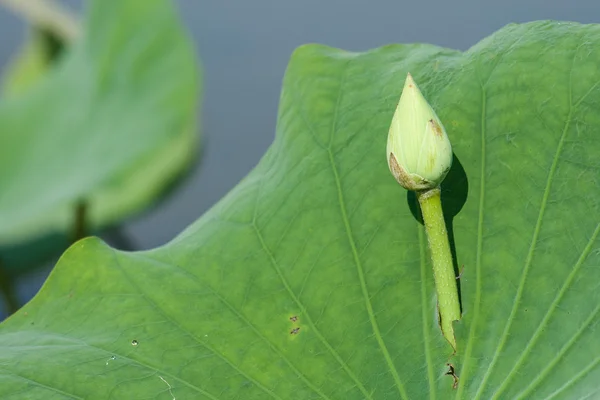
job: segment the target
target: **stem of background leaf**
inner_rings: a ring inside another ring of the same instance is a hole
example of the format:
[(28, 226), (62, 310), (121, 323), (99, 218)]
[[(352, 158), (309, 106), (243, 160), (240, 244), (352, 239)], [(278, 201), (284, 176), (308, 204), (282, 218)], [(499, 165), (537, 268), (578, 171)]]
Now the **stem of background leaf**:
[(453, 261), (441, 204), (441, 192), (439, 187), (429, 190), (417, 192), (417, 197), (421, 208), (430, 250), (437, 296), (440, 326), (443, 335), (456, 351), (456, 343), (452, 322), (460, 319), (460, 308), (457, 284), (453, 265)]
[(6, 311), (6, 315), (11, 315), (20, 309), (20, 305), (18, 300), (14, 289), (14, 285), (10, 276), (6, 272), (3, 267), (2, 260), (0, 260), (0, 293), (2, 297)]
[(87, 203), (83, 200), (81, 200), (76, 203), (74, 210), (74, 220), (72, 238), (72, 244), (79, 240), (85, 237), (87, 233), (87, 225), (86, 221), (87, 213)]

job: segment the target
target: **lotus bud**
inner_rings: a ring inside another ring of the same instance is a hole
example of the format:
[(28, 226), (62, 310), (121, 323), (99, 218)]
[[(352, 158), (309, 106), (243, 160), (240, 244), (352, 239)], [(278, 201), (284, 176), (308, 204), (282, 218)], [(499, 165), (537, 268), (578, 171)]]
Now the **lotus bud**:
[(393, 117), (388, 136), (387, 147), (387, 157), (390, 170), (397, 181), (406, 189), (416, 191), (432, 189), (439, 186), (447, 174), (451, 166), (453, 157), (451, 145), (443, 125), (432, 108), (424, 97), (409, 72), (406, 79), (404, 87)]

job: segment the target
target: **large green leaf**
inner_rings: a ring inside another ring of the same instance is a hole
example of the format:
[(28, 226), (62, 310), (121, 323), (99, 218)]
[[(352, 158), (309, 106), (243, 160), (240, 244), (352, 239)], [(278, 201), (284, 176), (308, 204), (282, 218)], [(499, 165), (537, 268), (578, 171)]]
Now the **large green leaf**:
[[(222, 201), (172, 242), (153, 251), (133, 253), (117, 252), (96, 239), (81, 240), (66, 252), (37, 298), (0, 326), (0, 393), (3, 398), (193, 399), (392, 399), (582, 398), (598, 392), (600, 345), (597, 336), (600, 273), (598, 243), (600, 212), (598, 177), (600, 106), (600, 26), (549, 22), (508, 26), (464, 53), (426, 45), (393, 45), (365, 53), (350, 53), (315, 45), (300, 48), (293, 56), (284, 82), (276, 140), (257, 168)], [(458, 354), (454, 355), (437, 328), (433, 285), (423, 228), (407, 203), (407, 195), (388, 173), (384, 151), (389, 123), (406, 74), (409, 69), (446, 124), (458, 161), (445, 184), (444, 203), (452, 228), (458, 264), (465, 264), (461, 285), (464, 317), (457, 325)], [(458, 389), (453, 389), (446, 362), (451, 363), (460, 379)]]
[[(6, 97), (0, 104), (0, 256), (4, 264), (10, 263), (10, 250), (17, 244), (70, 230), (74, 223), (76, 205), (81, 202), (87, 203), (87, 222), (91, 230), (116, 222), (149, 204), (189, 166), (195, 155), (195, 115), (197, 111), (198, 71), (192, 47), (168, 0), (132, 0), (109, 2), (97, 0), (90, 2), (83, 35), (56, 65), (46, 72), (44, 78), (23, 92)], [(39, 67), (31, 71), (10, 75), (28, 81), (31, 74), (38, 76), (41, 51), (32, 43), (19, 64), (22, 69), (32, 65)]]

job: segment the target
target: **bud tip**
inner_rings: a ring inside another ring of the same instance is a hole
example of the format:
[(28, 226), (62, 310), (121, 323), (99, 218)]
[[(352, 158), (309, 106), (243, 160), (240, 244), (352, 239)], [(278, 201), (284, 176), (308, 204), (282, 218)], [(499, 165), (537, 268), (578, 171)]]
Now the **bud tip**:
[(390, 170), (398, 182), (408, 190), (422, 190), (431, 189), (439, 186), (449, 170), (452, 162), (452, 149), (443, 125), (430, 105), (421, 93), (411, 74), (407, 73), (404, 87), (393, 117), (388, 136), (387, 151), (387, 159)]

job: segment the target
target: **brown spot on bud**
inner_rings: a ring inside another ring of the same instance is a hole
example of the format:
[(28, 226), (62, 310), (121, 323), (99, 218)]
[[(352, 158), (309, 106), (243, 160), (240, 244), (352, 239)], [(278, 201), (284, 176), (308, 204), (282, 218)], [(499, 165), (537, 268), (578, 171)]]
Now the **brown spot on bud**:
[(397, 161), (393, 153), (390, 153), (389, 160), (389, 167), (392, 174), (398, 183), (408, 190), (413, 190), (413, 191), (429, 189), (433, 188), (435, 186), (431, 182), (425, 179), (414, 174), (412, 175), (402, 168)]
[(443, 132), (442, 133), (442, 129), (440, 126), (434, 119), (430, 119), (429, 122), (431, 124), (433, 131), (436, 136), (441, 137)]

